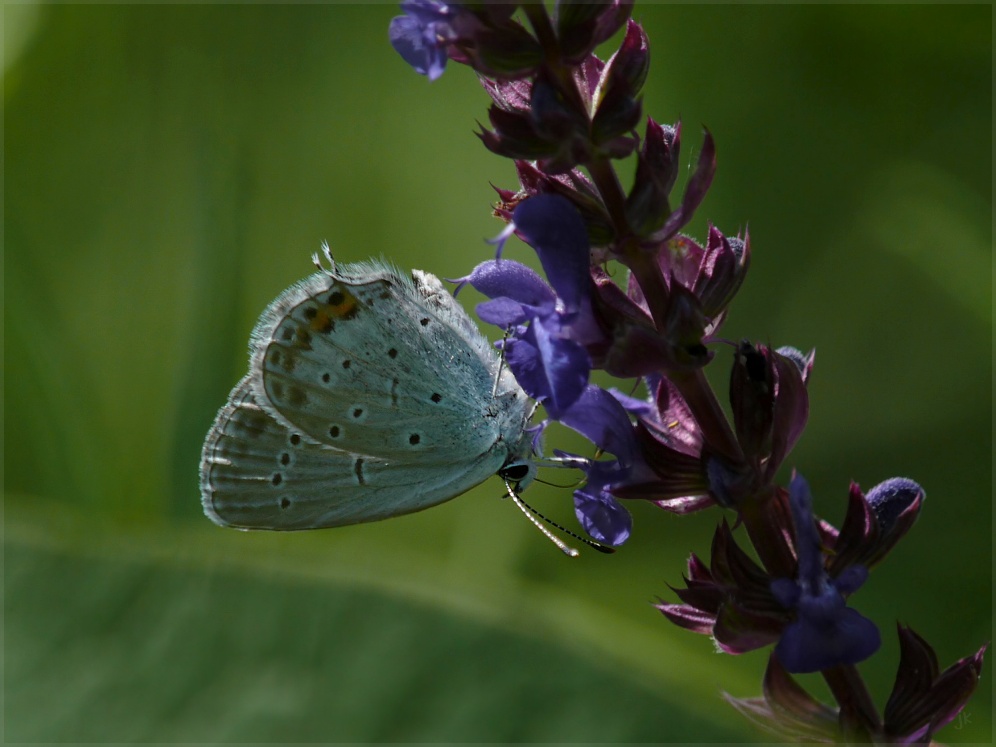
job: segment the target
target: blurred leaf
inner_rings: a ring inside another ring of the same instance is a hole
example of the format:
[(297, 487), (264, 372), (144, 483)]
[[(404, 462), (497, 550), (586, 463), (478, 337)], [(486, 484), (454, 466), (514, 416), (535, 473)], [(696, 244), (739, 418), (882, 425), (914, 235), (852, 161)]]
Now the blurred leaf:
[[(245, 741), (530, 741), (579, 742), (730, 741), (746, 734), (746, 726), (719, 703), (712, 656), (673, 649), (604, 610), (571, 600), (553, 587), (524, 583), (511, 594), (489, 589), (460, 589), (441, 569), (387, 560), (382, 568), (355, 567), (347, 547), (291, 547), (277, 535), (252, 535), (214, 530), (111, 524), (53, 510), (52, 504), (23, 496), (6, 496), (6, 738), (11, 741), (178, 742)], [(207, 532), (222, 539), (212, 546), (200, 539)]]

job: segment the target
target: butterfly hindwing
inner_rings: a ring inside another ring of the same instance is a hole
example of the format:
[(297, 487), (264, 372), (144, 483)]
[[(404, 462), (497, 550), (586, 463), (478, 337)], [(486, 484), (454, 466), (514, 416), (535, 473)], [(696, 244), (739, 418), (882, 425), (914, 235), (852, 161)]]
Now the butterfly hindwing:
[(459, 470), (450, 465), (419, 465), (357, 455), (310, 441), (276, 421), (255, 399), (248, 376), (236, 385), (225, 407), (220, 412), (206, 440), (201, 465), (201, 490), (205, 512), (218, 524), (251, 529), (292, 530), (330, 527), (366, 522), (418, 511), (459, 495), (496, 472), (506, 456), (494, 450), (461, 464)]

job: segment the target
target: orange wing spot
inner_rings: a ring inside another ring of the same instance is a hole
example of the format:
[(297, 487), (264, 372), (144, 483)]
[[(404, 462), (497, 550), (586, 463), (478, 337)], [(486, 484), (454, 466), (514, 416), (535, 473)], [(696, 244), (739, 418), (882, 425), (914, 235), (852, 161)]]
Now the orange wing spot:
[(333, 329), (335, 320), (346, 320), (355, 316), (359, 309), (359, 300), (347, 290), (342, 288), (337, 288), (329, 294), (326, 303), (319, 305), (314, 316), (309, 323), (313, 331), (327, 333)]
[(325, 310), (326, 306), (317, 310), (316, 315), (311, 319), (310, 324), (311, 329), (318, 333), (328, 334), (334, 327), (333, 321)]

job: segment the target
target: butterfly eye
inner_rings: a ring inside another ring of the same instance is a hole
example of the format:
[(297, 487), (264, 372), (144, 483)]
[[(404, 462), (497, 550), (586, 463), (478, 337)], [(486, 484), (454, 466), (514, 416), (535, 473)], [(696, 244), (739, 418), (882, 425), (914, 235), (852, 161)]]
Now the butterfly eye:
[(511, 482), (519, 482), (526, 478), (530, 470), (529, 465), (524, 463), (515, 463), (505, 465), (499, 470), (498, 475), (502, 478)]

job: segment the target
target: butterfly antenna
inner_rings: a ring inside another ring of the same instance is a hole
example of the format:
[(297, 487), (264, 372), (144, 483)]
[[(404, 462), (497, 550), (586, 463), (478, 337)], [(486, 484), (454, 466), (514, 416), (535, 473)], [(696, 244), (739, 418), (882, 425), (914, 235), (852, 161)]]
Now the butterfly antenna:
[(560, 489), (569, 489), (573, 490), (581, 487), (584, 483), (584, 477), (580, 478), (573, 483), (564, 485), (544, 480), (536, 476), (533, 480), (537, 483)]
[(558, 524), (524, 502), (506, 479), (505, 483), (508, 494), (519, 509), (533, 524), (539, 530), (565, 554), (571, 557), (576, 557), (580, 554), (575, 548), (571, 547), (553, 533), (535, 517), (538, 517), (555, 528), (597, 550), (606, 554), (611, 554), (615, 552), (614, 548), (606, 546), (592, 540), (582, 537)]

